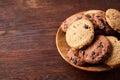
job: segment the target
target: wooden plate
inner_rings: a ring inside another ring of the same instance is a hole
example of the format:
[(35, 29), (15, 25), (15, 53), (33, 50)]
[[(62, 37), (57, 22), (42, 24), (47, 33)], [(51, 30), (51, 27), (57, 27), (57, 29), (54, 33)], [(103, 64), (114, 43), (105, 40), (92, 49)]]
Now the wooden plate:
[[(105, 71), (112, 69), (112, 68), (104, 64), (93, 65), (91, 66), (84, 67), (78, 66), (70, 62), (67, 56), (66, 57), (67, 52), (69, 49), (70, 48), (67, 44), (65, 38), (65, 31), (64, 33), (61, 29), (61, 27), (59, 27), (56, 35), (56, 45), (59, 52), (63, 59), (69, 63), (71, 65), (79, 69), (85, 70), (88, 71), (92, 71), (96, 72)], [(75, 15), (76, 15), (76, 14), (75, 13)], [(74, 15), (73, 14), (73, 16), (74, 16)], [(70, 17), (69, 16), (69, 18), (70, 18)]]

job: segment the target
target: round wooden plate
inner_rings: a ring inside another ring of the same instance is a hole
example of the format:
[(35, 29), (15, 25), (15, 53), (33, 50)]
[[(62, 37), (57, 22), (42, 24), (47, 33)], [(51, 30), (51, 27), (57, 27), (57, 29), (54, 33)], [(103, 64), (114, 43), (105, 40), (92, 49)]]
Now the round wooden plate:
[[(70, 47), (67, 45), (65, 38), (65, 31), (64, 33), (61, 29), (61, 25), (58, 29), (56, 36), (56, 45), (59, 52), (63, 59), (69, 63), (71, 65), (79, 69), (85, 70), (88, 71), (92, 71), (96, 72), (105, 71), (112, 69), (112, 68), (106, 65), (101, 63), (101, 64), (94, 65), (90, 66), (82, 67), (83, 66), (78, 66), (70, 62), (66, 54), (67, 54), (68, 51)], [(68, 20), (70, 18), (69, 16)], [(76, 14), (75, 13), (75, 15), (76, 15)], [(78, 14), (77, 13), (77, 15), (78, 15)], [(74, 15), (73, 14), (73, 16), (74, 16)]]

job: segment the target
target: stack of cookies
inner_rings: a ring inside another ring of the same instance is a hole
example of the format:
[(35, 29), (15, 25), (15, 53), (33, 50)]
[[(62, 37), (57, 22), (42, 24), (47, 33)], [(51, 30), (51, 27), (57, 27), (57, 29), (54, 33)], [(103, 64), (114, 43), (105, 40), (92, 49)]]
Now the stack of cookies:
[(114, 9), (109, 9), (105, 11), (99, 10), (92, 10), (81, 12), (70, 17), (63, 22), (61, 26), (62, 31), (66, 33), (65, 35), (67, 44), (70, 48), (67, 53), (67, 57), (68, 57), (70, 62), (76, 65), (81, 66), (93, 65), (95, 64), (104, 63), (109, 66), (112, 67), (120, 65), (120, 48), (119, 50), (120, 44), (120, 40), (119, 42), (120, 36), (120, 13), (118, 10)]

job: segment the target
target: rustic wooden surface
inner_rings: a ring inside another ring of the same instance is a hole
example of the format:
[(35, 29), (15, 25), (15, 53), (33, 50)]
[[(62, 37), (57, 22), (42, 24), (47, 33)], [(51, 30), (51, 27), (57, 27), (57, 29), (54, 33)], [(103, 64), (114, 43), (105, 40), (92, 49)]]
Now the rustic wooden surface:
[(120, 1), (118, 0), (106, 0), (0, 0), (0, 80), (120, 80), (120, 68), (115, 69), (110, 71), (104, 72), (94, 73), (96, 72), (89, 72), (77, 69), (71, 66), (62, 59), (58, 52), (56, 48), (55, 41), (56, 32), (61, 23), (64, 19), (77, 12), (90, 9), (100, 9), (105, 10), (109, 8), (115, 8), (120, 10)]

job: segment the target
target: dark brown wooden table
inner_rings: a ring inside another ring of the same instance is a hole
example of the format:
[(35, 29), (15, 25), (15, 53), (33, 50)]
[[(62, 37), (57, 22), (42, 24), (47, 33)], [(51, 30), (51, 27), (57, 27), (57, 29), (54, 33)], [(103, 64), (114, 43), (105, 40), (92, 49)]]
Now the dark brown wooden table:
[(77, 69), (71, 66), (61, 58), (56, 48), (55, 40), (56, 32), (62, 21), (66, 19), (68, 17), (77, 12), (86, 10), (91, 9), (100, 9), (105, 10), (109, 8), (115, 8), (119, 10), (120, 10), (120, 0), (0, 0), (0, 80), (120, 80), (120, 68), (114, 69), (110, 71), (95, 73), (97, 72), (89, 72)]

